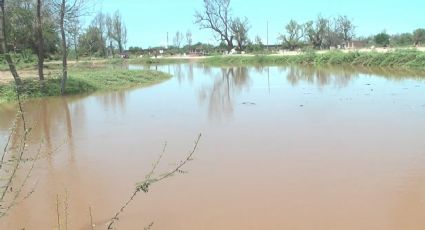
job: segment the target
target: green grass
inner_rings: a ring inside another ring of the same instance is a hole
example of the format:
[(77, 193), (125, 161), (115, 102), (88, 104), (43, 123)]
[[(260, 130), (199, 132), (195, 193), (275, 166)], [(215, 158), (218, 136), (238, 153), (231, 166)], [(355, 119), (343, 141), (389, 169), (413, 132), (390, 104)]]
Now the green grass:
[(202, 61), (205, 64), (216, 66), (247, 65), (284, 65), (297, 64), (320, 65), (347, 65), (371, 67), (382, 67), (405, 68), (425, 69), (425, 52), (423, 52), (412, 50), (398, 50), (388, 53), (366, 52), (353, 52), (345, 53), (338, 51), (333, 51), (320, 54), (313, 52), (305, 52), (295, 56), (266, 56), (262, 55), (254, 56), (219, 56), (206, 59)]
[[(15, 67), (18, 69), (33, 69), (37, 68), (37, 63), (35, 62), (19, 62), (15, 64)], [(9, 66), (4, 61), (0, 61), (0, 71), (7, 71), (9, 70)]]
[[(162, 72), (146, 70), (133, 70), (135, 71), (98, 68), (94, 68), (90, 69), (71, 69), (69, 72), (69, 77), (66, 88), (66, 94), (71, 95), (89, 93), (96, 91), (109, 91), (132, 88), (135, 87), (146, 87), (169, 79), (171, 76)], [(22, 93), (24, 98), (33, 98), (53, 96), (59, 96), (61, 80), (59, 77), (54, 77), (46, 80), (44, 90), (41, 89), (39, 81), (34, 78), (24, 79), (24, 83)], [(15, 87), (14, 83), (11, 82), (7, 84), (0, 84), (0, 103), (8, 102), (16, 100)]]

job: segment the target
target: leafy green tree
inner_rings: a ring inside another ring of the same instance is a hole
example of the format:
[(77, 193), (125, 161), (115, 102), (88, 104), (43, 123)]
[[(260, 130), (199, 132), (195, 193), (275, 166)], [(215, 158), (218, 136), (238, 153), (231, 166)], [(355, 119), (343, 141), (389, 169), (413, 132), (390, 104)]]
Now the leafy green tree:
[(15, 65), (8, 50), (7, 45), (7, 33), (4, 27), (5, 23), (5, 3), (4, 1), (0, 1), (0, 44), (1, 52), (6, 60), (7, 63), (9, 67), (9, 69), (14, 79), (16, 85), (18, 89), (18, 96), (19, 94), (19, 90), (22, 85), (22, 80), (21, 80), (19, 75), (16, 70)]
[(374, 36), (374, 41), (378, 46), (387, 47), (390, 43), (390, 36), (385, 32), (383, 32), (378, 34)]
[(5, 26), (7, 37), (8, 45), (15, 53), (20, 50), (31, 49), (35, 47), (34, 34), (34, 30), (33, 30), (35, 18), (35, 9), (34, 4), (32, 0), (16, 0), (12, 1), (7, 1), (8, 5), (5, 9)]
[(100, 41), (99, 42), (104, 45), (100, 54), (101, 54), (102, 57), (106, 57), (107, 55), (106, 41), (107, 33), (107, 25), (106, 21), (107, 15), (101, 12), (99, 12), (95, 17), (92, 22), (91, 24), (92, 26), (97, 28)]
[(305, 24), (304, 27), (305, 34), (309, 42), (314, 48), (319, 49), (328, 48), (325, 42), (326, 41), (326, 37), (328, 34), (330, 26), (330, 22), (329, 19), (327, 19), (319, 15), (316, 20), (317, 21), (310, 21)]
[(417, 29), (413, 32), (413, 38), (414, 44), (418, 46), (424, 44), (425, 42), (425, 29), (421, 28)]
[(130, 48), (129, 46), (129, 52), (134, 55), (141, 55), (143, 52), (143, 48), (141, 47), (135, 47), (131, 46)]
[(291, 50), (294, 50), (302, 45), (301, 39), (304, 37), (304, 32), (303, 27), (302, 25), (297, 23), (295, 20), (291, 20), (286, 26), (285, 28), (286, 32), (286, 35), (282, 35), (278, 38), (283, 41), (283, 46)]
[(248, 19), (246, 18), (242, 19), (238, 17), (237, 17), (231, 21), (231, 29), (232, 35), (236, 41), (237, 45), (237, 49), (239, 52), (243, 51), (246, 46), (248, 43), (248, 32), (250, 28), (249, 26)]
[(84, 55), (89, 56), (103, 56), (104, 54), (104, 49), (106, 45), (104, 40), (102, 38), (102, 34), (99, 28), (94, 26), (90, 26), (90, 27), (86, 29), (85, 33), (82, 34), (79, 40), (80, 47), (79, 48), (79, 52)]
[(247, 50), (249, 52), (260, 52), (264, 50), (264, 45), (260, 37), (257, 35), (254, 40), (254, 42), (249, 41), (248, 43)]
[(410, 46), (414, 44), (413, 39), (413, 35), (410, 33), (404, 33), (400, 34), (392, 35), (391, 38), (390, 44), (393, 46)]
[(58, 28), (56, 23), (53, 18), (49, 18), (46, 16), (42, 16), (44, 17), (43, 24), (43, 29), (44, 51), (46, 57), (51, 56), (49, 55), (57, 54), (59, 51), (60, 44), (61, 42), (59, 34), (57, 32)]

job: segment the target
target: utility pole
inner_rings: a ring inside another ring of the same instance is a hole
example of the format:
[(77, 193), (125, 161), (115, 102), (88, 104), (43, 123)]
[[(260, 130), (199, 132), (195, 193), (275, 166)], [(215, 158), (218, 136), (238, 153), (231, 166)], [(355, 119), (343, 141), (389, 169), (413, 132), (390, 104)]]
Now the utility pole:
[(167, 31), (167, 36), (166, 49), (168, 49), (169, 43), (169, 34)]
[(267, 20), (267, 51), (269, 51), (269, 23)]

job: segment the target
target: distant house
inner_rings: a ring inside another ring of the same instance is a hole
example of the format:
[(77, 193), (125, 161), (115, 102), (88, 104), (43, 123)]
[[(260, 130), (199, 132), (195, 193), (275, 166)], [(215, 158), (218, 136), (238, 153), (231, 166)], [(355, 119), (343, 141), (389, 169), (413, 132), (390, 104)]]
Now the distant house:
[(208, 54), (203, 46), (204, 45), (197, 45), (199, 46), (194, 46), (190, 51), (188, 54), (190, 56), (204, 56)]
[(131, 56), (130, 55), (128, 51), (126, 51), (120, 54), (120, 58), (127, 59)]
[(345, 43), (343, 43), (342, 47), (345, 49), (358, 49), (365, 48), (367, 45), (367, 43), (363, 41), (355, 40)]

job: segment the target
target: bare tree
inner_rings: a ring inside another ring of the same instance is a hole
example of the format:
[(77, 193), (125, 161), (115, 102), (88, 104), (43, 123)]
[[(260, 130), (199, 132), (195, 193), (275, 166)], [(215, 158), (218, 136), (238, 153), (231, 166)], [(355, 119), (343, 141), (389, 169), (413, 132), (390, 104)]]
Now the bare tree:
[(193, 41), (192, 38), (192, 34), (190, 30), (189, 29), (186, 33), (186, 41), (190, 51), (192, 44)]
[(342, 38), (346, 44), (352, 40), (355, 35), (355, 27), (350, 19), (349, 20), (347, 16), (338, 16), (335, 20), (335, 28), (338, 35), (338, 36)]
[(37, 10), (36, 15), (37, 19), (36, 30), (37, 42), (38, 62), (38, 69), (39, 77), (40, 81), (44, 81), (44, 71), (43, 73), (44, 67), (44, 41), (42, 23), (42, 14), (43, 0), (37, 0), (37, 7), (36, 5)]
[(107, 13), (105, 21), (106, 23), (106, 29), (107, 39), (109, 43), (108, 51), (108, 55), (112, 55), (110, 56), (114, 57), (114, 48), (113, 44), (115, 40), (113, 34), (114, 32), (112, 24), (112, 17), (108, 14)]
[(67, 44), (66, 29), (71, 21), (76, 19), (82, 16), (87, 14), (88, 0), (52, 0), (53, 10), (58, 14), (59, 18), (59, 24), (61, 37), (62, 59), (62, 71), (61, 94), (63, 95), (65, 94), (65, 90), (68, 77), (68, 66), (67, 62), (68, 50), (67, 52), (68, 47)]
[[(100, 14), (99, 12), (93, 20), (92, 23), (93, 27), (94, 26), (98, 29), (100, 37), (100, 40), (102, 44), (106, 44), (106, 37), (105, 35), (107, 34), (106, 23), (106, 16), (104, 13), (100, 12)], [(102, 52), (102, 56), (104, 56), (105, 57), (107, 55), (106, 46), (104, 46)]]
[(118, 10), (116, 11), (113, 16), (109, 16), (109, 14), (106, 18), (106, 24), (108, 33), (108, 37), (110, 38), (111, 47), (112, 45), (112, 41), (116, 42), (118, 46), (119, 52), (122, 53), (124, 49), (124, 45), (126, 44), (127, 40), (127, 30), (125, 25), (122, 19), (122, 17)]
[(423, 28), (420, 28), (416, 29), (413, 33), (413, 38), (414, 44), (415, 46), (419, 46), (422, 45), (425, 41), (425, 29)]
[(303, 27), (302, 25), (297, 23), (295, 20), (291, 20), (286, 26), (285, 28), (286, 32), (286, 35), (282, 35), (279, 37), (283, 42), (284, 46), (290, 49), (291, 50), (295, 50), (295, 48), (299, 47), (301, 42), (301, 40), (304, 36), (304, 32)]
[(181, 46), (181, 44), (183, 40), (183, 34), (179, 31), (177, 31), (174, 38), (173, 39), (173, 43), (175, 47), (180, 48)]
[(78, 50), (79, 42), (79, 36), (81, 31), (81, 27), (80, 23), (79, 18), (75, 18), (71, 20), (70, 21), (67, 30), (69, 37), (69, 41), (73, 44), (68, 44), (69, 46), (73, 46), (75, 54), (75, 58), (78, 63), (79, 59), (79, 54)]
[(61, 2), (58, 6), (60, 9), (60, 27), (62, 43), (62, 55), (63, 73), (61, 85), (61, 94), (64, 95), (65, 93), (65, 89), (68, 76), (67, 63), (67, 44), (65, 30), (65, 20), (67, 9), (66, 0), (61, 0)]
[(195, 12), (195, 23), (199, 25), (201, 29), (211, 29), (218, 37), (220, 41), (226, 43), (226, 48), (229, 53), (233, 48), (233, 36), (231, 30), (231, 19), (230, 0), (204, 0), (204, 8), (202, 12)]
[(248, 44), (248, 32), (250, 27), (249, 26), (248, 20), (247, 18), (241, 19), (238, 17), (236, 17), (231, 23), (231, 28), (232, 34), (235, 39), (237, 43), (237, 50), (239, 51), (243, 51), (244, 47)]
[(21, 80), (19, 75), (16, 70), (16, 68), (13, 61), (11, 56), (8, 51), (6, 38), (5, 23), (5, 13), (4, 8), (5, 10), (4, 4), (5, 4), (4, 0), (0, 0), (0, 42), (1, 52), (4, 56), (9, 67), (9, 69), (13, 77), (15, 82), (18, 89), (22, 86), (22, 80)]

